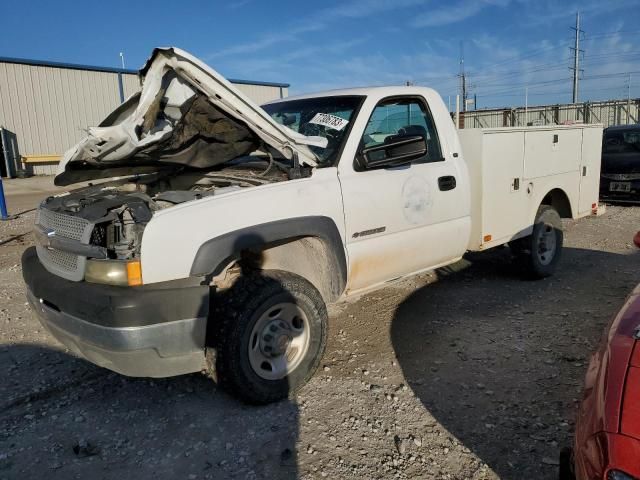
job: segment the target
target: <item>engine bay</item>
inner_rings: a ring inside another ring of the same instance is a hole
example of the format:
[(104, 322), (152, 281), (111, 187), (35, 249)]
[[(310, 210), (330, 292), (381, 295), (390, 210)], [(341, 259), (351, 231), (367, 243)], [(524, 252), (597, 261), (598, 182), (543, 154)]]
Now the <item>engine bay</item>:
[(252, 155), (239, 158), (213, 169), (197, 170), (181, 167), (167, 171), (130, 177), (87, 186), (59, 196), (50, 197), (43, 201), (40, 207), (58, 213), (83, 218), (94, 225), (89, 244), (106, 249), (109, 259), (128, 260), (139, 257), (143, 231), (155, 212), (183, 203), (242, 189), (311, 175), (311, 169), (303, 167), (296, 163), (284, 163), (269, 156)]

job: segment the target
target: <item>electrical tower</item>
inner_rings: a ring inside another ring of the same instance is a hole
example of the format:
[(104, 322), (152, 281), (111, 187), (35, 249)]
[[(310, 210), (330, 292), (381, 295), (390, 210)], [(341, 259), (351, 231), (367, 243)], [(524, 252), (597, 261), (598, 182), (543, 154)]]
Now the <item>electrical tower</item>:
[(580, 15), (579, 10), (576, 14), (576, 23), (575, 27), (571, 27), (575, 32), (574, 47), (570, 47), (570, 50), (572, 50), (574, 55), (574, 62), (573, 67), (569, 67), (573, 72), (573, 88), (572, 103), (578, 103), (579, 80), (580, 72), (584, 71), (579, 68), (580, 54), (584, 52), (580, 48), (580, 35), (584, 33), (584, 31), (580, 29)]

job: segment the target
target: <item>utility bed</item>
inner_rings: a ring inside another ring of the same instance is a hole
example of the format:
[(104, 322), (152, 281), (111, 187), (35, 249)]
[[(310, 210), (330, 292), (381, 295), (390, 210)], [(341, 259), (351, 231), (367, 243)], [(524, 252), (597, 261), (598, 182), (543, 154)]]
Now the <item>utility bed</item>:
[(543, 199), (552, 190), (562, 188), (566, 194), (559, 191), (553, 201), (561, 216), (577, 218), (596, 213), (598, 206), (602, 125), (581, 124), (566, 126), (518, 127), (475, 129), (463, 129), (458, 132), (470, 176), (472, 229), (468, 249), (473, 250), (484, 250), (531, 234), (532, 228), (531, 221)]

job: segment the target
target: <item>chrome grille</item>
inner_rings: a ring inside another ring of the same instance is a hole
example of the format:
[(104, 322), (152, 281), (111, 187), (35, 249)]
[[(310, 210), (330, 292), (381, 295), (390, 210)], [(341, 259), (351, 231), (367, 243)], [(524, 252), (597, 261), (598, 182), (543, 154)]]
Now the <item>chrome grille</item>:
[[(85, 219), (51, 211), (42, 206), (37, 212), (36, 223), (46, 230), (54, 231), (56, 236), (68, 238), (88, 244), (94, 224)], [(40, 245), (36, 245), (39, 259), (47, 270), (69, 280), (78, 281), (83, 280), (86, 262), (86, 257), (63, 251), (47, 248)]]
[(57, 250), (43, 248), (39, 259), (44, 263), (46, 262), (54, 265), (68, 272), (75, 272), (78, 267), (78, 256), (74, 254)]
[(55, 231), (57, 235), (75, 240), (82, 241), (83, 236), (87, 227), (91, 225), (89, 221), (83, 218), (66, 215), (41, 208), (39, 216), (38, 223), (45, 228), (50, 229)]

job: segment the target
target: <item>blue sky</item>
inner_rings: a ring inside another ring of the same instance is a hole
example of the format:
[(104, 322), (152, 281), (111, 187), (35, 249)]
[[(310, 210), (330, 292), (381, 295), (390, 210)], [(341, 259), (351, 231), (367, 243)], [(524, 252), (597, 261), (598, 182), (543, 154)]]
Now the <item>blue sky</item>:
[(401, 84), (407, 81), (436, 88), (446, 100), (457, 93), (461, 42), (464, 46), (465, 64), (471, 95), (477, 94), (478, 107), (523, 105), (527, 86), (530, 104), (571, 102), (571, 60), (572, 30), (576, 10), (581, 10), (584, 53), (580, 100), (627, 98), (628, 72), (631, 72), (631, 97), (640, 97), (640, 0), (592, 0), (557, 2), (546, 0), (351, 0), (314, 2), (241, 0), (218, 0), (77, 2), (36, 0), (3, 4), (3, 27), (0, 31), (0, 55), (106, 66), (120, 65), (119, 51), (124, 51), (127, 68), (139, 68), (154, 46), (176, 45), (198, 56), (227, 77), (291, 83), (291, 94), (338, 87)]

